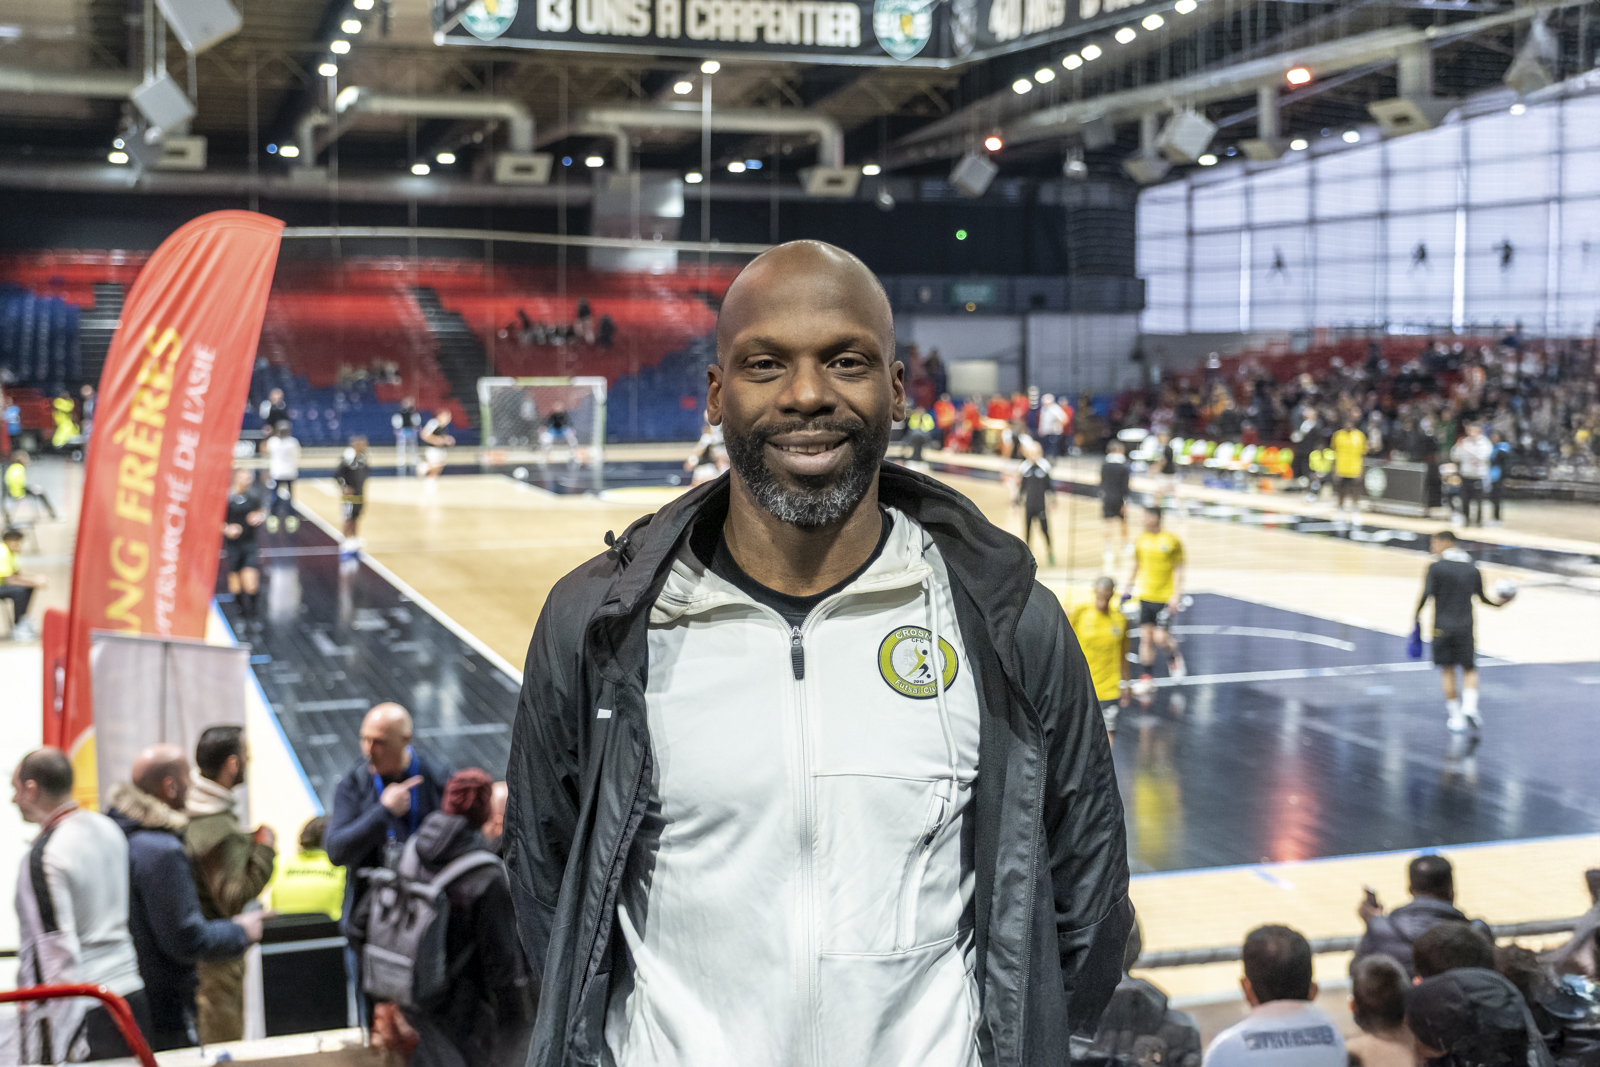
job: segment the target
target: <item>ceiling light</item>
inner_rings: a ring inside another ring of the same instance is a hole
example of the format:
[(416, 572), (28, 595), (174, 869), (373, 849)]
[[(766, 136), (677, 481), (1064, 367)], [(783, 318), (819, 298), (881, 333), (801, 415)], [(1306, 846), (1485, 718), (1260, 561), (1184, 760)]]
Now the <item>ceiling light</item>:
[(709, 59), (702, 62), (700, 69), (703, 74), (712, 75), (720, 71), (720, 62), (712, 59)]
[(728, 172), (732, 174), (738, 174), (743, 173), (746, 169), (745, 163), (741, 161), (736, 160), (728, 163), (727, 168)]
[(1214, 166), (1218, 161), (1217, 155), (1207, 153), (1200, 156), (1197, 161), (1201, 166)]
[(703, 175), (699, 172), (690, 172), (685, 175), (684, 181), (689, 184), (698, 184), (703, 181)]
[[(276, 154), (278, 151), (278, 146), (273, 143), (266, 144), (266, 150), (268, 154)], [(119, 138), (116, 143), (116, 147), (122, 147), (123, 142)]]
[(345, 19), (341, 24), (341, 31), (348, 34), (359, 34), (362, 30), (362, 24), (359, 19)]
[(882, 173), (880, 165), (874, 163), (870, 163), (863, 166), (861, 171), (864, 176), (876, 176)]
[(1358, 143), (1361, 139), (1361, 134), (1355, 130), (1348, 130), (1342, 136), (1342, 140), (1347, 143)]
[(1047, 67), (1035, 71), (1034, 80), (1040, 84), (1046, 84), (1054, 80), (1055, 76), (1054, 71)]
[(1288, 71), (1286, 75), (1287, 81), (1292, 85), (1301, 86), (1309, 83), (1312, 79), (1312, 74), (1306, 67), (1297, 67)]
[(1137, 36), (1136, 31), (1130, 27), (1123, 27), (1117, 31), (1114, 36), (1117, 43), (1126, 44), (1132, 42)]
[(1012, 84), (1012, 88), (1015, 93), (1019, 95), (1025, 94), (1031, 91), (1034, 87), (1033, 82), (1026, 78), (1020, 78)]
[(681, 95), (685, 95), (691, 92), (694, 88), (693, 83), (687, 80), (680, 80), (674, 84), (673, 89), (676, 94)]
[(592, 169), (603, 167), (605, 162), (604, 157), (597, 155), (589, 155), (584, 160), (585, 166)]
[(1519, 102), (1512, 105), (1509, 110), (1512, 115), (1521, 115), (1525, 113), (1527, 109), (1524, 103)]
[(1174, 10), (1177, 14), (1186, 15), (1195, 11), (1198, 5), (1196, 0), (1178, 0), (1174, 5)]
[(107, 158), (110, 163), (118, 165), (123, 165), (129, 162), (129, 155), (125, 152), (119, 150), (110, 152)]
[(410, 169), (412, 174), (416, 176), (425, 176), (429, 174), (431, 169), (427, 163), (418, 162), (412, 165)]
[(967, 239), (968, 235), (968, 231), (964, 229), (958, 229), (955, 233), (955, 238), (959, 241), (963, 241)]
[(996, 135), (991, 135), (985, 139), (984, 146), (988, 151), (993, 152), (1001, 150), (1003, 143), (1002, 139)]
[(563, 156), (561, 161), (562, 167), (571, 167), (573, 160), (571, 156)]
[(1068, 70), (1075, 70), (1082, 66), (1084, 61), (1082, 57), (1077, 54), (1071, 54), (1064, 57), (1061, 62), (1064, 68)]
[(125, 147), (124, 139), (119, 137), (114, 140), (113, 147), (117, 149), (121, 149)]
[(1309, 146), (1309, 142), (1303, 138), (1296, 138), (1291, 141), (1289, 146), (1292, 151), (1305, 151)]
[(279, 148), (277, 154), (284, 158), (298, 158), (300, 151), (299, 147), (294, 145), (284, 145)]
[(763, 165), (762, 161), (758, 159), (748, 159), (744, 161), (744, 165), (747, 170), (758, 170), (762, 169)]
[(1161, 15), (1153, 13), (1144, 18), (1141, 23), (1146, 30), (1153, 31), (1164, 25), (1164, 20)]
[(1097, 60), (1103, 54), (1103, 50), (1097, 45), (1093, 44), (1088, 44), (1081, 51), (1081, 55), (1086, 62)]
[(439, 152), (436, 156), (436, 163), (447, 166), (455, 164), (456, 160), (456, 155), (452, 152)]
[(353, 0), (353, 7), (357, 10), (366, 11), (372, 9), (375, 4), (375, 0)]
[(347, 54), (350, 50), (351, 46), (349, 41), (342, 39), (336, 39), (331, 42), (329, 46), (330, 51), (338, 55), (342, 55)]
[(324, 62), (317, 68), (319, 75), (326, 77), (333, 77), (337, 75), (338, 71), (338, 65), (332, 62)]

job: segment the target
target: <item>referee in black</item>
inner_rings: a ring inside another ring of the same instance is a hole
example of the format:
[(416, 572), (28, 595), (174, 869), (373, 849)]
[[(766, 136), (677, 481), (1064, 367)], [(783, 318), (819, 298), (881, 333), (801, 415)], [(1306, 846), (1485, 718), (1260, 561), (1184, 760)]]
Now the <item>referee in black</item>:
[[(1110, 570), (1118, 553), (1124, 551), (1129, 543), (1126, 515), (1126, 501), (1130, 484), (1130, 471), (1124, 447), (1121, 442), (1114, 440), (1108, 444), (1105, 458), (1100, 471), (1100, 494), (1105, 531), (1103, 552), (1106, 570)], [(1113, 538), (1118, 546), (1113, 550)]]
[[(1469, 555), (1459, 547), (1455, 535), (1448, 529), (1432, 535), (1431, 548), (1436, 558), (1427, 571), (1424, 588), (1414, 613), (1419, 626), (1422, 610), (1431, 597), (1435, 603), (1432, 648), (1433, 661), (1441, 670), (1441, 681), (1448, 712), (1448, 728), (1455, 733), (1482, 727), (1479, 706), (1479, 678), (1475, 658), (1473, 597), (1493, 607), (1502, 607), (1509, 600), (1494, 600), (1485, 590), (1481, 573)], [(1462, 669), (1461, 684), (1458, 690), (1456, 670)]]

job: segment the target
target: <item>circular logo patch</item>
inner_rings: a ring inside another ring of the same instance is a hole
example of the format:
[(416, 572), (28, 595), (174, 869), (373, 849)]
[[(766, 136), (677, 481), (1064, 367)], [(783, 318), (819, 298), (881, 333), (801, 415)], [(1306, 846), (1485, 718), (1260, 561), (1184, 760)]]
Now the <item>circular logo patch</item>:
[(875, 0), (873, 20), (874, 32), (880, 44), (893, 58), (903, 61), (915, 57), (927, 43), (932, 33), (934, 3), (929, 0)]
[[(889, 686), (904, 695), (916, 699), (928, 699), (936, 696), (938, 688), (930, 653), (932, 636), (928, 629), (914, 626), (896, 628), (885, 637), (878, 651), (878, 664), (881, 676)], [(939, 641), (939, 667), (943, 675), (943, 686), (947, 691), (952, 685), (958, 673), (958, 659), (955, 651), (948, 641), (941, 637)]]

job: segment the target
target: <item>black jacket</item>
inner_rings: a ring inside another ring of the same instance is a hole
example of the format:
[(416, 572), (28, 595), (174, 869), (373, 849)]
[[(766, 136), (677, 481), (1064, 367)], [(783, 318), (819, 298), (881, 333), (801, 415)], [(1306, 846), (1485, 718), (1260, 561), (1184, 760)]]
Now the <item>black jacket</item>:
[[(324, 848), (333, 864), (348, 867), (341, 925), (347, 935), (351, 933), (349, 923), (363, 888), (355, 874), (362, 868), (383, 866), (385, 847), (391, 836), (402, 845), (412, 834), (411, 813), (395, 817), (382, 807), (369, 765), (363, 758), (338, 782), (324, 837)], [(429, 815), (439, 810), (444, 786), (451, 774), (447, 768), (417, 752), (418, 771), (425, 780), (414, 790), (417, 827)], [(403, 772), (398, 781), (410, 776)]]
[(174, 1037), (185, 1033), (195, 1012), (196, 961), (240, 958), (250, 946), (245, 929), (228, 919), (207, 920), (202, 914), (189, 860), (181, 836), (185, 818), (155, 798), (126, 783), (118, 783), (109, 796), (107, 813), (128, 837), (130, 890), (129, 926), (157, 1040), (166, 1048)]
[(1389, 955), (1402, 965), (1410, 976), (1415, 976), (1412, 948), (1413, 942), (1429, 929), (1444, 922), (1469, 922), (1465, 915), (1448, 902), (1428, 897), (1418, 897), (1388, 914), (1375, 916), (1369, 920), (1351, 963), (1352, 967), (1364, 957), (1380, 953)]
[[(501, 866), (474, 869), (453, 882), (446, 892), (451, 905), (446, 936), (447, 967), (453, 978), (448, 999), (424, 1013), (408, 1013), (421, 1038), (411, 1062), (416, 1067), (443, 1067), (462, 1063), (474, 1067), (523, 1067), (533, 1015), (533, 992), (522, 950), (514, 935), (515, 919), (508, 884)], [(430, 876), (469, 851), (487, 848), (483, 836), (462, 817), (435, 811), (419, 826), (417, 854)]]
[[(880, 470), (879, 500), (916, 520), (934, 538), (950, 574), (962, 636), (976, 671), (981, 711), (978, 781), (968, 814), (975, 866), (975, 975), (981, 1003), (980, 1052), (985, 1067), (1066, 1065), (1071, 1032), (1092, 1030), (1121, 976), (1122, 951), (1132, 925), (1123, 817), (1109, 747), (1085, 662), (1055, 597), (1033, 580), (1033, 560), (1020, 541), (989, 523), (967, 499), (934, 480), (886, 463)], [(648, 797), (652, 755), (645, 708), (648, 615), (689, 527), (698, 519), (720, 523), (727, 510), (728, 478), (723, 475), (630, 527), (611, 549), (562, 578), (546, 601), (529, 650), (508, 771), (505, 849), (522, 941), (543, 988), (528, 1067), (600, 1064), (604, 1058), (603, 1020), (614, 968), (629, 966), (612, 928), (617, 887)]]

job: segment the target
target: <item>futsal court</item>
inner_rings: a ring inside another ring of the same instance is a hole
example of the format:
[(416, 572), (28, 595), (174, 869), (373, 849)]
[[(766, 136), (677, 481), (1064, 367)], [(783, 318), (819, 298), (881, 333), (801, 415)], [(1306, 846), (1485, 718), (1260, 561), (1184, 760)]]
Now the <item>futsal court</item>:
[[(1448, 733), (1435, 669), (1405, 655), (1405, 639), (1428, 558), (1421, 545), (1428, 522), (1371, 515), (1359, 530), (1337, 529), (1305, 501), (1211, 494), (1150, 479), (1135, 490), (1160, 492), (1189, 559), (1188, 607), (1173, 624), (1189, 666), (1183, 680), (1163, 676), (1124, 713), (1113, 746), (1127, 819), (1135, 898), (1148, 952), (1230, 945), (1269, 913), (1318, 938), (1358, 933), (1353, 907), (1364, 884), (1401, 899), (1407, 855), (1440, 848), (1458, 865), (1463, 909), (1507, 923), (1564, 917), (1585, 910), (1582, 881), (1568, 876), (1573, 856), (1600, 852), (1593, 814), (1600, 804), (1590, 748), (1600, 694), (1600, 539), (1584, 540), (1585, 509), (1549, 503), (1512, 507), (1506, 527), (1483, 531), (1473, 546), (1526, 565), (1485, 564), (1486, 580), (1511, 577), (1522, 589), (1510, 607), (1478, 610), (1485, 728), (1474, 736)], [(377, 700), (400, 700), (414, 713), (419, 741), (455, 765), (504, 766), (528, 639), (552, 584), (604, 548), (604, 537), (682, 493), (683, 468), (668, 449), (614, 447), (602, 466), (494, 469), (459, 463), (436, 481), (377, 473), (368, 486), (361, 561), (340, 563), (338, 494), (331, 479), (311, 476), (298, 486), (299, 531), (263, 536), (265, 632), (251, 637), (253, 672), (312, 788), (323, 801), (354, 758), (360, 717)], [(1053, 518), (1057, 565), (1049, 566), (1035, 534), (1040, 580), (1068, 603), (1083, 596), (1105, 563), (1098, 501), (1063, 477)], [(992, 520), (1020, 533), (1020, 520), (989, 464), (949, 457), (935, 474), (976, 502)], [(1234, 964), (1164, 969), (1159, 981), (1176, 996), (1200, 1001), (1231, 994)], [(1317, 966), (1336, 986), (1347, 956), (1325, 955)], [(1531, 877), (1547, 888), (1535, 903), (1524, 891)], [(1122, 584), (1129, 560), (1119, 555), (1111, 572)]]

